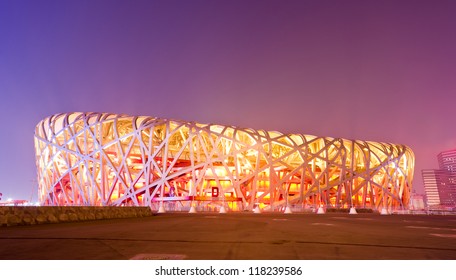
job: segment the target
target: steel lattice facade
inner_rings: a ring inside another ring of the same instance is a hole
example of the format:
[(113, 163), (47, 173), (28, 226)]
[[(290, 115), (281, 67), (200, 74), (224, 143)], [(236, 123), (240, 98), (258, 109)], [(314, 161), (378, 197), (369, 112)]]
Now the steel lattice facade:
[(214, 210), (223, 205), (233, 211), (251, 210), (257, 205), (264, 211), (277, 211), (286, 206), (304, 209), (320, 205), (337, 208), (406, 209), (409, 205), (413, 177), (414, 157), (411, 149), (403, 145), (296, 134), (286, 135), (276, 132), (240, 128), (236, 127), (165, 119), (101, 113), (70, 113), (55, 115), (45, 119), (37, 125), (35, 135), (36, 160), (39, 188), (39, 198), (42, 205), (126, 205), (149, 206), (155, 209), (163, 205), (169, 210), (186, 210), (192, 205)]

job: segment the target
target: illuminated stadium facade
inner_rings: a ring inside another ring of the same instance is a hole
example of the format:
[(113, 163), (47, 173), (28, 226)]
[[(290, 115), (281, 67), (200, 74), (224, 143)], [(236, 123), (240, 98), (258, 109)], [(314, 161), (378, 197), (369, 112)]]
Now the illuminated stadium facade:
[(45, 119), (37, 125), (35, 133), (36, 160), (39, 186), (39, 198), (42, 205), (108, 205), (149, 206), (155, 210), (162, 209), (178, 211), (186, 211), (195, 207), (200, 210), (216, 210), (222, 207), (231, 211), (257, 210), (268, 211), (281, 211), (286, 207), (293, 209), (308, 209), (322, 206), (326, 208), (370, 208), (376, 210), (408, 209), (413, 177), (414, 157), (411, 149), (403, 145), (296, 134), (286, 135), (276, 132), (240, 128), (228, 126), (156, 118), (100, 113), (70, 113), (54, 115)]

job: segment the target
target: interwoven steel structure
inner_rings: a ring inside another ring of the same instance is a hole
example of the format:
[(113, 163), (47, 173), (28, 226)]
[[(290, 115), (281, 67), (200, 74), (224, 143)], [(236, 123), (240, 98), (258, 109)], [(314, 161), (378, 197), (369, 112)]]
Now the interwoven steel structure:
[(156, 118), (100, 113), (70, 113), (54, 115), (45, 119), (36, 126), (35, 143), (40, 202), (45, 205), (146, 205), (156, 209), (162, 206), (169, 210), (185, 210), (193, 206), (211, 210), (223, 206), (233, 211), (251, 210), (257, 206), (264, 211), (278, 211), (286, 206), (303, 209), (319, 206), (339, 208), (407, 209), (411, 192), (414, 162), (414, 157), (410, 148), (400, 145), (297, 134), (285, 135), (280, 133), (218, 125)]

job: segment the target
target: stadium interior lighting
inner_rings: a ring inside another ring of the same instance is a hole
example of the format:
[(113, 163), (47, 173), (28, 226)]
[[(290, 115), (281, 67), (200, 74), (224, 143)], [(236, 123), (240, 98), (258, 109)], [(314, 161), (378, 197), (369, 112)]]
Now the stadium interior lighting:
[(133, 116), (102, 113), (69, 113), (50, 116), (37, 125), (35, 133), (36, 164), (39, 188), (39, 200), (42, 205), (117, 205), (148, 206), (157, 210), (161, 205), (170, 210), (184, 210), (196, 205), (208, 210), (224, 207), (232, 211), (253, 210), (257, 204), (263, 211), (278, 211), (286, 206), (302, 209), (316, 207), (337, 208), (408, 209), (413, 179), (414, 155), (410, 148), (404, 145), (297, 134), (285, 135), (277, 132), (140, 116)]

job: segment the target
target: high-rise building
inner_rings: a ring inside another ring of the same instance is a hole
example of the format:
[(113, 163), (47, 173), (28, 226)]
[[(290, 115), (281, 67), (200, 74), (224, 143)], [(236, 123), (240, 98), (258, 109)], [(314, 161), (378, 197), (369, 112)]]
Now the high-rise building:
[(439, 153), (437, 157), (440, 169), (422, 170), (423, 181), (427, 199), (427, 205), (431, 208), (452, 207), (456, 207), (456, 149)]
[(440, 169), (445, 170), (452, 172), (456, 172), (456, 149), (448, 151), (441, 152), (438, 156), (437, 156)]

